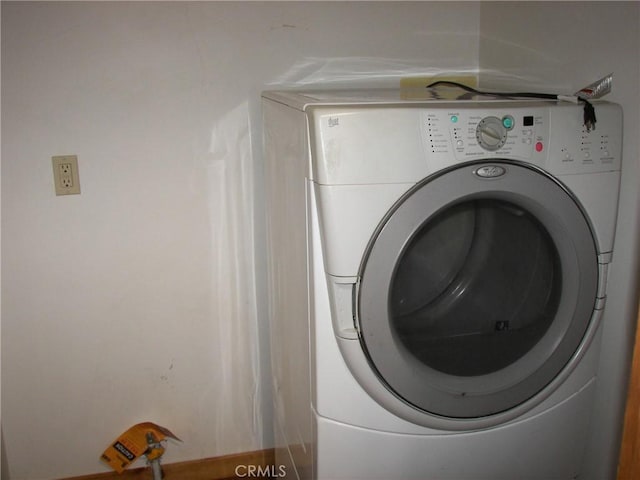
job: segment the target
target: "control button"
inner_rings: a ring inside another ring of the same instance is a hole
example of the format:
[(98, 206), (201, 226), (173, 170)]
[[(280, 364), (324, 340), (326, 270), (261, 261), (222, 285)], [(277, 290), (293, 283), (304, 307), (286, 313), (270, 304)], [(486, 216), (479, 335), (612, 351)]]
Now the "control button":
[(571, 158), (570, 154), (568, 153), (565, 154), (565, 159), (568, 160), (572, 159)]
[(541, 152), (542, 151), (544, 147), (542, 141), (541, 143), (540, 141), (535, 144), (535, 149), (537, 152)]
[(533, 133), (534, 132), (530, 129), (526, 129), (522, 131), (523, 135), (527, 136), (531, 136)]
[(588, 151), (584, 153), (584, 158), (586, 159), (590, 158), (591, 154), (590, 156), (590, 151), (589, 153)]
[(464, 144), (463, 140), (457, 140), (456, 144), (458, 147), (462, 147)]
[(523, 142), (527, 145), (531, 145), (532, 143), (532, 139), (530, 138), (526, 138), (522, 140), (524, 141)]
[(604, 156), (607, 157), (611, 154), (610, 153), (608, 150), (604, 150), (603, 153)]
[(456, 115), (452, 115), (450, 118), (451, 122), (453, 123), (457, 123), (458, 121), (458, 116)]
[(511, 115), (507, 115), (502, 118), (502, 123), (505, 128), (509, 130), (513, 128), (515, 123), (514, 119)]

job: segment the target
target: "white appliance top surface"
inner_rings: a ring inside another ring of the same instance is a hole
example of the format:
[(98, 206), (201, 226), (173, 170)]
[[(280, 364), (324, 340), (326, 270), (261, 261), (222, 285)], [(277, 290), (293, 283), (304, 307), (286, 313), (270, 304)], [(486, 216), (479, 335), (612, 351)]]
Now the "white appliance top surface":
[(528, 104), (535, 102), (555, 103), (555, 100), (527, 99), (485, 95), (478, 95), (468, 92), (456, 87), (448, 87), (405, 89), (372, 89), (297, 91), (293, 90), (285, 91), (264, 91), (262, 97), (305, 111), (308, 107), (328, 105), (380, 105), (399, 104), (403, 105), (442, 104), (453, 102), (485, 103), (490, 102), (520, 102)]

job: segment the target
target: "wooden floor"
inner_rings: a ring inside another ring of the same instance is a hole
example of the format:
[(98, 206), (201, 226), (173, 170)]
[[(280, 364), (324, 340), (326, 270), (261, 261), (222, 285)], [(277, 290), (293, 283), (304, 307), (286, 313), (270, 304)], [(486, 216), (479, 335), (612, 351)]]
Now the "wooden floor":
[(618, 480), (635, 480), (640, 479), (640, 314), (638, 317), (634, 352), (625, 418), (625, 424), (618, 469)]
[[(165, 480), (237, 480), (241, 477), (236, 476), (236, 469), (242, 466), (246, 470), (246, 466), (254, 466), (266, 472), (269, 466), (274, 465), (275, 458), (273, 449), (257, 451), (230, 455), (199, 460), (162, 465)], [(153, 474), (148, 466), (126, 470), (121, 475), (115, 472), (111, 473), (95, 474), (59, 480), (153, 480)], [(242, 476), (254, 480), (270, 480), (269, 477)]]

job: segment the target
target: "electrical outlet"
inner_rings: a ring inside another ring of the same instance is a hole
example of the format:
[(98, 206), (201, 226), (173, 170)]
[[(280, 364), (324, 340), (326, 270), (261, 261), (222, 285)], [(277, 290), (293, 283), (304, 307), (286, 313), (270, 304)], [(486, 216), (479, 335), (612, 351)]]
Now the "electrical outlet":
[(66, 155), (64, 156), (56, 156), (52, 157), (53, 170), (55, 189), (56, 195), (80, 194), (80, 189), (79, 174), (77, 156), (73, 155)]

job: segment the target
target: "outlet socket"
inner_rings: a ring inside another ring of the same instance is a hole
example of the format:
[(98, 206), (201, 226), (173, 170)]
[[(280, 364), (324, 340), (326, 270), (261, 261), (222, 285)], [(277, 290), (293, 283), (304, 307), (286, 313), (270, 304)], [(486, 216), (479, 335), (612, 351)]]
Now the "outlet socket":
[(77, 156), (75, 155), (66, 155), (62, 156), (56, 156), (52, 157), (53, 172), (55, 189), (56, 195), (61, 195), (80, 194), (80, 189), (79, 174)]

